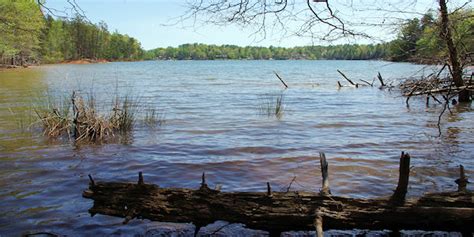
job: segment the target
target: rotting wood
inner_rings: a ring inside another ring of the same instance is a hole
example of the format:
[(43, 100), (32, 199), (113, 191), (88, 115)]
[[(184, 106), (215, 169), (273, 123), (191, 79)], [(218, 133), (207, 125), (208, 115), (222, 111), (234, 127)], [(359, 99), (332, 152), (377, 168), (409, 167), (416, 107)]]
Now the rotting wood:
[(281, 82), (285, 87), (286, 88), (288, 88), (288, 86), (285, 82), (279, 75), (278, 73), (274, 71), (274, 73), (276, 76)]
[(324, 196), (327, 196), (331, 194), (329, 186), (328, 169), (328, 163), (326, 159), (325, 153), (321, 152), (320, 155), (320, 162), (322, 178), (322, 187), (320, 191), (320, 194)]
[[(100, 214), (123, 217), (126, 223), (134, 218), (139, 218), (169, 222), (192, 222), (197, 226), (203, 226), (218, 220), (224, 220), (232, 223), (242, 223), (251, 228), (265, 230), (273, 233), (291, 230), (313, 230), (319, 226), (323, 229), (387, 229), (391, 230), (410, 229), (471, 232), (474, 228), (472, 221), (474, 217), (474, 195), (469, 191), (428, 194), (418, 199), (405, 200), (407, 178), (400, 177), (399, 184), (404, 203), (394, 205), (393, 198), (371, 199), (358, 199), (334, 196), (326, 196), (313, 192), (272, 192), (269, 182), (267, 185), (267, 192), (222, 192), (210, 189), (206, 183), (204, 172), (199, 190), (179, 188), (161, 188), (153, 184), (146, 184), (110, 182), (91, 182), (88, 190), (84, 191), (83, 197), (94, 200), (94, 205), (89, 211), (92, 215)], [(409, 154), (402, 153), (401, 159), (400, 172), (406, 173), (406, 164), (409, 171)]]
[(316, 213), (315, 223), (316, 237), (324, 237), (323, 226), (323, 220), (322, 215), (323, 215), (321, 211), (319, 210), (317, 210)]
[(460, 165), (460, 178), (455, 181), (458, 185), (458, 192), (466, 192), (467, 190), (467, 185), (469, 182), (466, 176), (465, 175), (464, 166), (462, 165)]
[(407, 153), (402, 152), (401, 155), (400, 160), (399, 175), (399, 179), (397, 187), (394, 193), (391, 198), (391, 202), (392, 201), (394, 205), (402, 205), (405, 201), (406, 194), (408, 189), (409, 178), (410, 168), (410, 160), (411, 158), (409, 154)]

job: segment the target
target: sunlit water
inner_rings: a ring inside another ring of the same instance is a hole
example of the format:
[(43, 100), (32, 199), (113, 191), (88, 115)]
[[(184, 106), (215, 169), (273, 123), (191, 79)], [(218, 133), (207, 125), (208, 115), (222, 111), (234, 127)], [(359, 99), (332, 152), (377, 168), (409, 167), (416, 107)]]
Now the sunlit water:
[[(224, 191), (264, 191), (270, 181), (274, 190), (286, 190), (293, 177), (292, 190), (318, 191), (321, 183), (318, 154), (325, 151), (329, 163), (332, 194), (356, 197), (380, 197), (390, 195), (397, 182), (398, 162), (401, 150), (410, 153), (412, 160), (409, 195), (418, 196), (426, 192), (454, 190), (459, 164), (463, 164), (470, 175), (474, 169), (473, 153), (474, 149), (474, 113), (471, 105), (455, 107), (441, 119), (442, 136), (438, 137), (437, 119), (442, 107), (433, 103), (426, 107), (424, 98), (412, 99), (408, 109), (398, 90), (387, 91), (369, 87), (337, 89), (337, 81), (348, 84), (335, 70), (340, 69), (355, 81), (363, 79), (371, 82), (379, 70), (387, 81), (418, 74), (430, 74), (431, 70), (420, 65), (374, 61), (161, 61), (157, 62), (117, 63), (86, 65), (57, 65), (17, 71), (0, 71), (0, 235), (18, 235), (29, 230), (46, 230), (72, 235), (136, 234), (143, 221), (133, 221), (127, 225), (122, 225), (122, 219), (98, 215), (92, 218), (87, 212), (93, 202), (80, 196), (88, 185), (87, 174), (92, 174), (97, 181), (136, 181), (138, 171), (144, 171), (145, 181), (165, 187), (198, 188), (201, 174), (205, 171), (210, 185), (221, 184)], [(70, 96), (73, 90), (94, 94), (98, 101), (111, 102), (116, 93), (134, 95), (142, 104), (158, 108), (165, 117), (165, 125), (153, 130), (138, 120), (132, 137), (126, 141), (108, 144), (75, 146), (67, 140), (48, 140), (33, 126), (28, 132), (18, 128), (21, 120), (25, 128), (31, 123), (20, 113), (38, 102), (45, 91), (52, 96)], [(269, 96), (283, 94), (285, 111), (281, 119), (262, 115), (260, 110)], [(272, 72), (277, 71), (290, 87), (285, 90)]]

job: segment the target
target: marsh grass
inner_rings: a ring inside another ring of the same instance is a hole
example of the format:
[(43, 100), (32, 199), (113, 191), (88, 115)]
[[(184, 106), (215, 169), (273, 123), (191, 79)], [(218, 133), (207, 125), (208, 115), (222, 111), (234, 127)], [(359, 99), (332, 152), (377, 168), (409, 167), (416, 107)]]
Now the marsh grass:
[(139, 100), (129, 96), (121, 97), (116, 95), (114, 101), (110, 107), (103, 109), (98, 109), (99, 107), (96, 98), (92, 92), (82, 95), (78, 92), (74, 91), (70, 97), (65, 97), (61, 99), (56, 99), (49, 94), (46, 97), (45, 104), (35, 106), (34, 111), (39, 120), (39, 122), (42, 126), (44, 135), (51, 138), (63, 137), (67, 137), (77, 142), (87, 142), (98, 143), (107, 141), (118, 135), (129, 137), (135, 123), (138, 109), (140, 105)]
[(261, 115), (265, 115), (269, 117), (274, 117), (278, 119), (279, 120), (283, 117), (285, 110), (284, 99), (284, 95), (282, 94), (279, 94), (275, 95), (267, 95), (263, 97), (261, 97), (261, 102), (260, 104), (259, 111)]
[(50, 94), (46, 94), (46, 104), (43, 103), (37, 104), (34, 106), (33, 110), (42, 125), (43, 129), (43, 135), (50, 137), (57, 137), (63, 134), (69, 134), (71, 126), (70, 113), (71, 102), (64, 98), (55, 100)]
[(145, 110), (144, 124), (149, 127), (152, 128), (156, 128), (162, 126), (165, 122), (165, 116), (164, 114), (160, 112), (155, 108), (150, 107)]
[(112, 111), (113, 111), (111, 118), (110, 116), (110, 121), (115, 130), (123, 134), (128, 133), (132, 130), (136, 120), (136, 116), (138, 111), (139, 105), (140, 104), (138, 99), (135, 99), (129, 96), (126, 96), (123, 98), (116, 96), (114, 104)]

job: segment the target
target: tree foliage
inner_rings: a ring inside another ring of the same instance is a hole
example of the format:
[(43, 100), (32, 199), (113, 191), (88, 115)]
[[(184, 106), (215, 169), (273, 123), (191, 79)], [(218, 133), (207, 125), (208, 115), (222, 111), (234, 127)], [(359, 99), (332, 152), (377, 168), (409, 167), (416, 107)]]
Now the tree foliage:
[(166, 59), (189, 60), (203, 60), (226, 59), (273, 59), (277, 60), (296, 59), (330, 59), (353, 60), (381, 59), (385, 57), (387, 48), (385, 44), (367, 45), (348, 45), (326, 46), (308, 46), (288, 48), (278, 47), (241, 47), (233, 45), (225, 45), (221, 46), (201, 44), (185, 44), (178, 47), (158, 48), (147, 52), (144, 58), (151, 59)]
[[(434, 18), (433, 13), (429, 12), (419, 19), (415, 18), (410, 20), (400, 28), (398, 36), (391, 44), (389, 55), (392, 60), (397, 61), (411, 61), (429, 63), (442, 63), (447, 58), (448, 52), (446, 45), (440, 34), (441, 21), (440, 17)], [(451, 27), (453, 34), (453, 40), (464, 63), (472, 63), (471, 55), (474, 51), (474, 11), (470, 9), (456, 11), (450, 15)]]
[(98, 24), (93, 24), (86, 20), (79, 14), (72, 19), (54, 18), (50, 15), (44, 16), (37, 1), (29, 0), (0, 0), (0, 58), (21, 58), (21, 60), (29, 58), (49, 63), (58, 62), (66, 60), (89, 59), (124, 60), (137, 60), (143, 58), (143, 51), (139, 42), (130, 36), (121, 34), (117, 32), (110, 33), (107, 26), (103, 21)]
[(11, 57), (17, 55), (22, 55), (26, 56), (33, 55), (39, 49), (41, 29), (43, 28), (44, 24), (43, 17), (37, 4), (31, 0), (0, 0), (0, 58), (7, 57)]

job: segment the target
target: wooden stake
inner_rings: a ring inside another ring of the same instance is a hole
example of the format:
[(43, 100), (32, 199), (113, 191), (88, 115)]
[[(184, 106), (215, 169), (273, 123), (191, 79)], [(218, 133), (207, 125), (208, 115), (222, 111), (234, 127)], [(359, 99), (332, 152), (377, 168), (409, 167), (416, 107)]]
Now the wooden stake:
[(144, 183), (143, 175), (142, 172), (139, 172), (138, 186), (139, 185), (143, 185)]
[(267, 182), (267, 196), (271, 197), (272, 195), (271, 186), (269, 182)]
[(277, 73), (277, 72), (274, 71), (274, 73), (277, 77), (282, 83), (285, 87), (286, 88), (288, 88), (288, 86), (284, 81)]
[(410, 165), (410, 155), (407, 153), (402, 152), (401, 155), (400, 159), (399, 178), (398, 184), (396, 189), (394, 193), (391, 198), (393, 204), (398, 205), (403, 205), (405, 201), (406, 194), (409, 181)]
[(323, 226), (323, 221), (322, 214), (320, 210), (317, 210), (316, 215), (316, 217), (314, 223), (316, 231), (316, 237), (324, 237)]
[(205, 172), (203, 172), (202, 176), (202, 180), (201, 185), (199, 190), (204, 191), (210, 191), (210, 189), (206, 183), (206, 181)]
[(331, 194), (329, 186), (328, 173), (328, 163), (326, 160), (325, 153), (321, 152), (320, 153), (320, 162), (322, 177), (323, 181), (322, 182), (322, 188), (320, 192), (321, 195), (326, 196), (330, 195)]
[(95, 182), (91, 175), (91, 174), (88, 175), (90, 182), (89, 184), (92, 186), (95, 186)]
[(76, 104), (76, 91), (73, 91), (72, 97), (71, 98), (73, 113), (73, 135), (76, 140), (80, 137), (78, 120), (79, 116), (79, 110)]
[(465, 173), (463, 165), (460, 165), (460, 178), (456, 179), (455, 181), (458, 185), (458, 192), (466, 192), (467, 190), (467, 185), (469, 182), (466, 176), (465, 177)]

